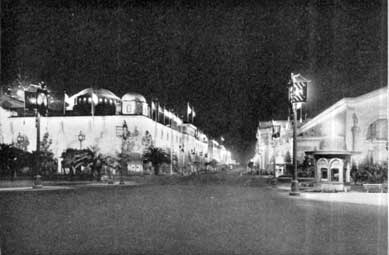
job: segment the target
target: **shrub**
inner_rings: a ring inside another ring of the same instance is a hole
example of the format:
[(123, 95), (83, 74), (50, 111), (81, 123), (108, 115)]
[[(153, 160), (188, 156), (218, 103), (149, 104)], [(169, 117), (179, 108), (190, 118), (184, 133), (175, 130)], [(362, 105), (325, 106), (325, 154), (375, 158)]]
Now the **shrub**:
[(31, 153), (14, 147), (13, 145), (4, 144), (0, 144), (0, 176), (6, 176), (13, 177), (16, 175), (31, 175), (32, 173), (31, 169), (34, 167), (34, 161)]

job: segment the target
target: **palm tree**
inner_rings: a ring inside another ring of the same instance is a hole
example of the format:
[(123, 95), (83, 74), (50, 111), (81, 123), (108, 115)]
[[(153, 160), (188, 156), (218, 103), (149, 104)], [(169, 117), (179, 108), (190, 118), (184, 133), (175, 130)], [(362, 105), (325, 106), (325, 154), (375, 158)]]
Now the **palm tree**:
[(152, 163), (154, 167), (154, 171), (157, 176), (159, 173), (159, 169), (162, 163), (170, 163), (170, 156), (167, 152), (160, 148), (153, 147), (149, 147), (144, 153), (143, 156), (143, 160), (147, 162), (151, 162)]

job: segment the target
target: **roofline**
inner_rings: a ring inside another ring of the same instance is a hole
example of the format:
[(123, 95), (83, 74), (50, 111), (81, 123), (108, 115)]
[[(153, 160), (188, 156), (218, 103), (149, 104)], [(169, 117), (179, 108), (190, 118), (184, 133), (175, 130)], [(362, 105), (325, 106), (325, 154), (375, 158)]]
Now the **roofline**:
[(331, 114), (332, 115), (336, 114), (345, 109), (347, 104), (350, 102), (350, 98), (343, 98), (334, 104), (317, 115), (312, 119), (306, 123), (304, 124), (298, 129), (297, 134), (304, 132), (327, 118), (329, 118)]
[(325, 119), (330, 117), (330, 116), (338, 113), (345, 109), (348, 105), (353, 104), (355, 104), (362, 100), (374, 97), (375, 96), (379, 95), (384, 92), (387, 88), (386, 87), (382, 87), (382, 88), (377, 89), (362, 95), (355, 97), (346, 97), (338, 101), (334, 104), (317, 115), (312, 119), (300, 127), (297, 132), (299, 134), (306, 131)]

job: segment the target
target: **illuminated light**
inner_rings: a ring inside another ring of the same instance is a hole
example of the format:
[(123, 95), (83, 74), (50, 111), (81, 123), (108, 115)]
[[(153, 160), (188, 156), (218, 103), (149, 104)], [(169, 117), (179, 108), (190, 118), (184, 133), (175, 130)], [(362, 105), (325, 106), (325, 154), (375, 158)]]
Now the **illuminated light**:
[(94, 93), (92, 93), (92, 98), (93, 102), (95, 105), (98, 104), (98, 96)]
[(21, 98), (24, 98), (24, 90), (20, 89), (18, 89), (16, 93), (17, 96)]

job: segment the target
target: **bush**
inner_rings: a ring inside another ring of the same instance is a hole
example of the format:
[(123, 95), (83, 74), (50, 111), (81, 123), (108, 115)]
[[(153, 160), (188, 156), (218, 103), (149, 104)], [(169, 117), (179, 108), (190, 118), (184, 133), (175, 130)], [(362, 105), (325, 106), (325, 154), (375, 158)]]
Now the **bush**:
[(356, 166), (353, 166), (350, 174), (355, 184), (360, 183), (383, 183), (387, 181), (387, 168), (385, 164), (379, 165), (381, 164), (364, 164), (359, 167), (359, 169), (356, 168)]
[(32, 171), (30, 170), (34, 168), (34, 162), (32, 154), (29, 152), (13, 147), (13, 145), (4, 144), (0, 144), (0, 176), (14, 177), (16, 175), (28, 175), (26, 176), (32, 175)]

